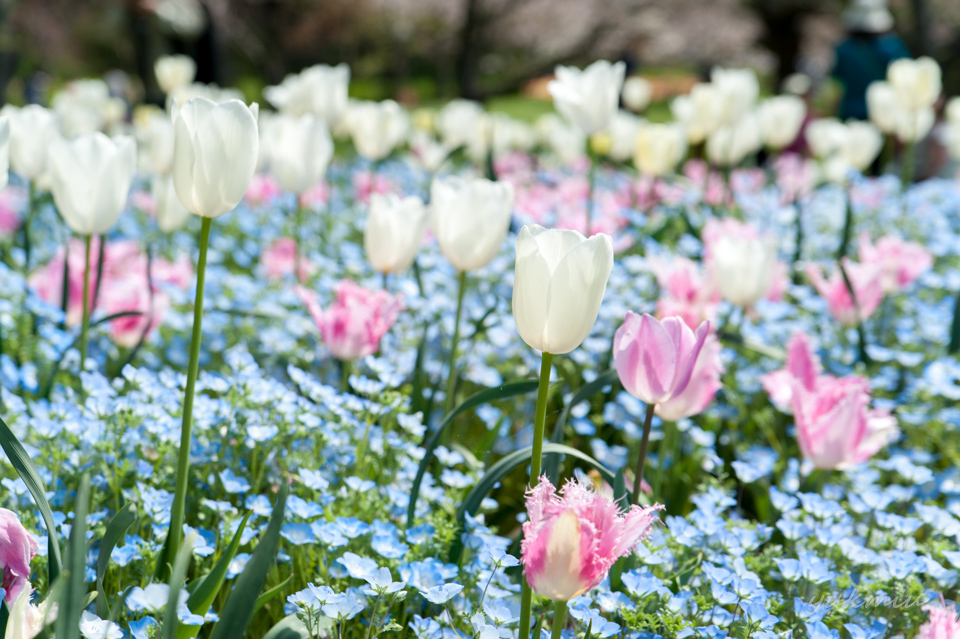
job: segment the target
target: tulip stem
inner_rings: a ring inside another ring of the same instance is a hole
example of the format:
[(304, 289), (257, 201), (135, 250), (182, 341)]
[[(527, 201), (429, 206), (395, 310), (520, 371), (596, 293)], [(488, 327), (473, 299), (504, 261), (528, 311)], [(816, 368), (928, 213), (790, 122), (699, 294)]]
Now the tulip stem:
[(459, 271), (459, 285), (457, 307), (454, 322), (454, 330), (449, 354), (448, 369), (448, 378), (446, 390), (446, 399), (445, 414), (449, 414), (453, 409), (455, 405), (456, 375), (456, 362), (457, 348), (460, 331), (460, 323), (463, 303), (466, 286), (466, 271)]
[(654, 412), (656, 404), (648, 403), (646, 410), (642, 438), (637, 463), (633, 489), (633, 497), (634, 503), (638, 503), (638, 501), (642, 486), (642, 481), (650, 434)]
[(901, 170), (901, 190), (905, 192), (913, 180), (915, 168), (915, 142), (908, 142), (903, 151), (903, 156)]
[(588, 150), (590, 165), (588, 175), (588, 193), (586, 203), (586, 216), (585, 235), (587, 238), (591, 237), (592, 213), (595, 186), (596, 156), (592, 150)]
[[(542, 465), (542, 455), (545, 426), (546, 406), (548, 397), (550, 373), (552, 369), (553, 353), (542, 352), (541, 368), (534, 428), (531, 462), (530, 486), (534, 488), (539, 482)], [(518, 639), (528, 639), (529, 635), (532, 603), (532, 590), (526, 580), (522, 578), (521, 603), (519, 626), (520, 632)], [(564, 603), (564, 615), (566, 610)]]
[(90, 302), (89, 298), (90, 290), (90, 264), (91, 242), (91, 236), (87, 235), (85, 239), (85, 261), (84, 280), (82, 304), (82, 316), (81, 325), (80, 348), (81, 359), (80, 364), (81, 370), (85, 370), (85, 365), (88, 347), (88, 334), (90, 307)]
[(560, 639), (563, 627), (565, 626), (567, 611), (567, 601), (556, 601), (554, 605), (554, 616), (551, 634), (552, 639)]
[(836, 260), (840, 260), (846, 255), (847, 249), (852, 232), (854, 223), (854, 216), (852, 199), (847, 192), (846, 199), (845, 219), (840, 242), (836, 256)]
[(182, 539), (189, 468), (192, 422), (192, 412), (199, 361), (199, 357), (202, 334), (202, 324), (206, 260), (212, 219), (203, 216), (199, 246), (199, 256), (196, 269), (197, 277), (192, 336), (188, 373), (182, 413), (181, 438), (178, 459), (175, 494), (171, 514), (168, 537), (168, 545), (166, 557), (170, 559), (177, 557)]

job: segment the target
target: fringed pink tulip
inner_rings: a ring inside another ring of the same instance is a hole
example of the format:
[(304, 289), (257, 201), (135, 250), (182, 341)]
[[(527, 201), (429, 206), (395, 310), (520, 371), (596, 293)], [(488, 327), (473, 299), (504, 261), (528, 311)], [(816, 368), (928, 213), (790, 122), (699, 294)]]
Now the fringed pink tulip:
[(601, 583), (617, 559), (631, 553), (648, 534), (652, 525), (659, 521), (654, 514), (663, 507), (658, 504), (644, 508), (634, 505), (624, 515), (613, 500), (594, 491), (589, 483), (569, 480), (557, 496), (554, 487), (546, 477), (542, 477), (539, 484), (528, 492), (526, 500), (528, 519), (523, 525), (522, 560), (527, 581), (531, 588), (540, 595), (556, 601), (568, 601), (588, 591)]
[(615, 366), (622, 384), (627, 391), (648, 404), (655, 404), (664, 402), (683, 393), (690, 381), (696, 361), (709, 333), (710, 322), (703, 322), (695, 332), (679, 317), (667, 317), (662, 322), (647, 314), (640, 316), (628, 310), (622, 326), (615, 333), (613, 350)]
[(403, 307), (401, 299), (381, 290), (373, 291), (361, 287), (349, 280), (343, 280), (336, 286), (336, 300), (327, 310), (322, 309), (315, 294), (300, 286), (294, 290), (304, 303), (317, 326), (324, 342), (336, 358), (343, 361), (352, 361), (375, 353), (379, 348), (380, 340), (393, 325)]
[(35, 555), (38, 545), (33, 536), (24, 528), (16, 514), (9, 510), (0, 508), (0, 569), (2, 569), (2, 587), (6, 591), (5, 600), (9, 605), (13, 605), (22, 591), (29, 588), (30, 562)]
[(881, 272), (881, 286), (884, 292), (889, 293), (897, 292), (911, 283), (921, 274), (930, 268), (933, 263), (932, 255), (920, 244), (903, 240), (895, 236), (882, 236), (875, 245), (870, 241), (869, 237), (865, 234), (860, 236), (859, 247), (859, 257), (862, 264), (877, 266)]
[(821, 379), (815, 391), (808, 391), (800, 381), (794, 380), (792, 403), (799, 446), (802, 454), (819, 469), (841, 469), (848, 468), (867, 460), (899, 435), (896, 420), (887, 410), (869, 408), (869, 381), (862, 377), (852, 376), (827, 380)]
[(921, 625), (916, 635), (917, 639), (957, 639), (960, 635), (960, 614), (954, 606), (946, 606), (941, 595), (941, 602), (935, 606), (926, 606), (922, 609), (928, 613), (928, 620)]
[(877, 265), (860, 264), (845, 258), (843, 264), (856, 298), (851, 297), (850, 292), (839, 268), (834, 269), (829, 278), (824, 278), (822, 270), (817, 265), (807, 264), (806, 274), (818, 292), (827, 302), (829, 311), (834, 318), (842, 324), (849, 326), (855, 325), (869, 318), (877, 309), (884, 297), (884, 290), (882, 284), (883, 272)]
[(650, 264), (662, 293), (657, 306), (657, 314), (660, 318), (678, 316), (694, 331), (704, 320), (714, 320), (717, 306), (721, 300), (720, 291), (708, 282), (699, 266), (694, 262), (684, 257), (676, 257), (668, 261), (660, 258), (650, 258)]
[(798, 333), (793, 335), (788, 343), (786, 361), (784, 368), (760, 377), (760, 382), (769, 395), (772, 403), (780, 410), (786, 410), (791, 404), (793, 395), (794, 383), (798, 382), (807, 392), (815, 392), (822, 381), (827, 384), (836, 379), (832, 376), (822, 374), (821, 362), (813, 351), (808, 339), (804, 334)]
[(725, 369), (720, 356), (722, 348), (718, 339), (712, 333), (707, 338), (693, 368), (690, 380), (686, 388), (666, 401), (656, 404), (655, 413), (665, 421), (675, 422), (682, 418), (694, 416), (704, 411), (710, 405), (716, 393), (722, 386), (720, 379)]

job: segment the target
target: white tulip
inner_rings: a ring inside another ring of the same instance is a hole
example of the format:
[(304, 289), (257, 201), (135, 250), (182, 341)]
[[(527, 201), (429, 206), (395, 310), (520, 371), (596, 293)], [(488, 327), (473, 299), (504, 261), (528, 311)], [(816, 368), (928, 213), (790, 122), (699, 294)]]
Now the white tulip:
[(364, 236), (364, 247), (367, 258), (374, 270), (384, 273), (396, 273), (407, 269), (413, 262), (420, 247), (428, 216), (428, 210), (422, 201), (416, 196), (409, 196), (402, 198), (395, 194), (371, 194)]
[(347, 123), (355, 147), (358, 153), (369, 160), (376, 161), (384, 159), (401, 143), (406, 139), (410, 124), (409, 118), (400, 105), (391, 99), (379, 102), (365, 101), (354, 103), (347, 113)]
[(945, 108), (945, 117), (948, 122), (954, 124), (960, 124), (960, 96), (956, 96), (947, 101)]
[(613, 119), (606, 133), (609, 137), (609, 149), (606, 154), (612, 159), (619, 162), (625, 162), (633, 156), (636, 149), (637, 135), (644, 121), (629, 111), (619, 110)]
[(6, 187), (9, 179), (9, 149), (10, 127), (10, 121), (8, 117), (0, 117), (0, 190)]
[(136, 131), (139, 155), (138, 165), (142, 172), (160, 175), (169, 173), (172, 167), (174, 151), (174, 140), (173, 125), (168, 114), (158, 110), (150, 112), (146, 117), (137, 120)]
[(716, 86), (709, 83), (700, 83), (693, 87), (689, 95), (685, 96), (679, 96), (672, 101), (671, 110), (676, 120), (683, 125), (687, 132), (688, 139), (691, 144), (698, 144), (703, 141), (723, 124), (725, 111), (723, 94)]
[(485, 266), (497, 255), (509, 230), (514, 197), (514, 191), (511, 184), (504, 182), (495, 182), (480, 178), (469, 179), (457, 176), (434, 179), (431, 189), (431, 226), (442, 252), (458, 271), (471, 271)]
[(846, 123), (846, 135), (840, 153), (852, 166), (860, 171), (864, 171), (874, 162), (883, 146), (883, 137), (879, 130), (873, 125), (867, 122), (851, 120)]
[(244, 96), (239, 90), (231, 88), (223, 88), (213, 84), (193, 83), (176, 88), (167, 96), (166, 105), (168, 110), (172, 111), (173, 102), (181, 107), (188, 101), (195, 98), (204, 98), (218, 104), (233, 100), (244, 101)]
[(158, 175), (153, 179), (152, 188), (155, 204), (155, 214), (158, 227), (163, 233), (172, 233), (184, 227), (189, 219), (190, 213), (182, 204), (176, 194), (172, 176), (168, 175)]
[(838, 150), (843, 144), (846, 134), (846, 129), (842, 122), (834, 118), (820, 118), (810, 122), (805, 131), (805, 138), (814, 157), (824, 159)]
[(732, 124), (724, 125), (712, 133), (707, 140), (706, 149), (707, 155), (711, 162), (717, 165), (731, 167), (740, 164), (746, 157), (759, 151), (763, 143), (760, 129), (756, 115), (752, 112), (748, 112)]
[(768, 99), (761, 104), (758, 110), (759, 123), (764, 144), (769, 148), (775, 150), (781, 150), (795, 141), (799, 133), (806, 115), (806, 105), (801, 98), (791, 95), (782, 95)]
[(242, 198), (252, 178), (257, 162), (259, 145), (257, 119), (259, 108), (256, 103), (249, 106), (235, 99), (219, 104), (204, 98), (195, 98), (186, 102), (182, 108), (172, 105), (175, 144), (173, 167), (173, 180), (178, 198), (187, 210), (202, 217), (215, 218), (235, 208)]
[(580, 128), (566, 121), (555, 114), (546, 114), (539, 118), (536, 124), (536, 129), (541, 142), (551, 150), (563, 164), (569, 164), (584, 155), (586, 148), (587, 138)]
[(936, 117), (933, 107), (914, 110), (899, 110), (897, 114), (898, 115), (897, 124), (895, 132), (897, 137), (901, 142), (912, 143), (919, 141), (926, 137), (931, 130), (935, 122)]
[(193, 59), (185, 55), (172, 55), (158, 58), (154, 66), (154, 72), (160, 88), (165, 94), (169, 94), (179, 88), (191, 84), (196, 76), (196, 64)]
[(945, 132), (945, 143), (950, 156), (956, 161), (960, 161), (960, 122), (950, 122), (946, 125)]
[(38, 105), (29, 105), (20, 109), (12, 108), (4, 110), (10, 116), (10, 140), (9, 144), (10, 162), (13, 171), (23, 178), (29, 180), (35, 180), (41, 177), (46, 171), (48, 147), (54, 138), (58, 136), (58, 121), (55, 113)]
[(926, 56), (916, 59), (905, 58), (892, 61), (887, 70), (887, 79), (894, 89), (901, 107), (908, 110), (917, 110), (933, 106), (942, 91), (941, 70), (937, 62), (931, 58)]
[(329, 127), (335, 127), (348, 110), (348, 93), (350, 78), (350, 69), (348, 65), (341, 64), (334, 67), (318, 64), (303, 70), (301, 73), (287, 76), (280, 85), (266, 88), (264, 94), (268, 101), (284, 113), (295, 116), (306, 114), (312, 114), (326, 121)]
[(896, 132), (902, 109), (897, 98), (896, 91), (890, 83), (883, 81), (874, 81), (867, 87), (866, 98), (869, 118), (881, 132), (889, 134)]
[[(107, 83), (99, 79), (81, 79), (68, 82), (63, 89), (57, 92), (52, 101), (52, 107), (59, 117), (61, 133), (68, 137), (103, 130), (109, 122), (110, 117), (117, 119), (117, 99), (111, 97)], [(121, 102), (119, 109), (121, 117), (125, 112), (125, 105)]]
[(728, 125), (738, 122), (752, 109), (757, 100), (759, 93), (759, 85), (756, 74), (752, 69), (730, 69), (715, 67), (711, 73), (711, 82), (719, 92), (722, 97), (723, 112), (721, 123)]
[(309, 114), (296, 117), (280, 114), (273, 119), (269, 131), (273, 138), (270, 144), (268, 162), (270, 171), (281, 188), (296, 193), (303, 193), (323, 179), (333, 154), (333, 144), (326, 122)]
[(438, 142), (428, 133), (417, 128), (411, 135), (409, 142), (410, 149), (413, 156), (425, 169), (431, 173), (437, 172), (448, 156), (448, 149), (442, 144)]
[(652, 94), (652, 86), (647, 80), (639, 76), (632, 76), (625, 79), (621, 94), (624, 105), (631, 110), (635, 112), (640, 112), (648, 106), (651, 100)]
[(554, 354), (569, 353), (580, 345), (594, 327), (613, 266), (613, 245), (610, 236), (600, 233), (588, 239), (576, 231), (557, 229), (549, 230), (537, 225), (523, 227), (517, 239), (512, 310), (519, 334), (528, 345), (543, 352)]
[(776, 260), (776, 240), (768, 237), (749, 237), (732, 234), (724, 234), (712, 242), (709, 265), (710, 277), (714, 284), (718, 286), (724, 298), (732, 304), (748, 308), (767, 295), (773, 282)]
[(572, 67), (557, 66), (556, 71), (556, 79), (548, 83), (547, 88), (553, 98), (556, 109), (571, 122), (577, 125), (584, 134), (589, 136), (608, 127), (617, 110), (619, 98), (624, 80), (625, 66), (622, 61), (614, 64), (604, 60), (598, 60), (583, 70)]
[(67, 225), (75, 232), (82, 235), (101, 235), (111, 228), (123, 210), (136, 168), (136, 147), (133, 138), (125, 136), (111, 139), (99, 132), (81, 135), (69, 140), (58, 138), (51, 143), (49, 150), (49, 168), (53, 198), (57, 208)]
[(443, 144), (450, 150), (469, 145), (478, 127), (482, 126), (480, 121), (485, 115), (483, 107), (480, 103), (461, 99), (455, 99), (445, 105), (437, 114), (435, 120), (435, 127), (438, 135)]
[(655, 124), (643, 123), (639, 128), (635, 141), (634, 162), (637, 169), (643, 174), (660, 177), (671, 173), (682, 159), (686, 151), (686, 135), (682, 127), (676, 124)]

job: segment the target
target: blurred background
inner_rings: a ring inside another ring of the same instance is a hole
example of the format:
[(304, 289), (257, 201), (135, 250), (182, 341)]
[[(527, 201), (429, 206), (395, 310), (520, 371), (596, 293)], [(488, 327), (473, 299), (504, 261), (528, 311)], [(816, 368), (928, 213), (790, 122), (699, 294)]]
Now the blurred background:
[[(750, 66), (760, 73), (765, 90), (773, 93), (790, 73), (801, 72), (811, 77), (821, 103), (828, 109), (836, 94), (830, 77), (835, 48), (844, 36), (843, 12), (849, 5), (838, 0), (473, 0), (0, 0), (0, 96), (7, 103), (49, 102), (49, 96), (68, 79), (101, 76), (131, 101), (163, 102), (152, 69), (160, 55), (185, 52), (198, 62), (197, 81), (241, 88), (248, 100), (262, 100), (261, 89), (311, 64), (347, 62), (352, 69), (351, 96), (368, 99), (393, 98), (408, 106), (431, 105), (459, 96), (486, 101), (491, 108), (531, 118), (551, 108), (543, 80), (558, 63), (583, 65), (599, 58), (626, 60), (629, 73), (640, 73), (652, 81), (654, 104), (647, 116), (656, 120), (658, 103), (666, 115), (666, 99), (685, 91), (713, 65)], [(895, 19), (894, 29), (914, 56), (931, 55), (942, 65), (946, 93), (960, 93), (960, 0), (893, 0), (888, 6)]]

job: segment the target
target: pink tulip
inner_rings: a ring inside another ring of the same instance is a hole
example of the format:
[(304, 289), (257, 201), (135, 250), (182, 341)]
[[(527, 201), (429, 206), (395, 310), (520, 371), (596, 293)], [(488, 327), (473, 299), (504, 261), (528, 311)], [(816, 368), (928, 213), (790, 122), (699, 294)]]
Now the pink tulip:
[(268, 174), (262, 173), (260, 174), (254, 174), (244, 194), (244, 198), (249, 206), (267, 205), (273, 200), (282, 194), (282, 191), (273, 177)]
[(694, 416), (704, 411), (713, 400), (715, 394), (722, 386), (720, 378), (725, 370), (720, 356), (722, 348), (718, 339), (712, 333), (707, 338), (694, 366), (689, 383), (685, 389), (664, 402), (656, 404), (655, 412), (662, 420), (675, 422), (682, 418)]
[(401, 299), (381, 290), (370, 291), (349, 280), (343, 280), (336, 286), (336, 301), (326, 310), (321, 309), (315, 294), (300, 286), (294, 290), (307, 307), (309, 313), (317, 325), (324, 342), (336, 358), (345, 361), (350, 361), (373, 354), (379, 349), (380, 340), (392, 326), (403, 307)]
[(698, 357), (710, 330), (709, 322), (703, 322), (695, 332), (679, 317), (668, 317), (661, 322), (648, 314), (640, 316), (628, 310), (623, 324), (615, 333), (613, 351), (615, 365), (621, 382), (627, 391), (648, 404), (657, 404), (668, 400), (683, 393), (690, 381)]
[(807, 390), (799, 380), (794, 380), (792, 403), (799, 447), (803, 456), (820, 469), (839, 469), (848, 468), (867, 460), (898, 435), (896, 420), (887, 410), (867, 408), (870, 400), (869, 381), (862, 377), (851, 376), (821, 381), (813, 392)]
[(876, 265), (860, 264), (844, 258), (844, 268), (850, 280), (856, 299), (855, 305), (842, 274), (838, 268), (833, 271), (829, 279), (825, 279), (820, 267), (809, 263), (806, 267), (806, 274), (822, 297), (827, 301), (829, 311), (840, 323), (849, 326), (868, 319), (877, 309), (884, 296), (882, 284), (883, 271)]
[[(268, 277), (275, 280), (283, 278), (294, 273), (296, 263), (297, 241), (291, 238), (283, 237), (274, 241), (263, 253), (261, 257), (261, 263)], [(317, 270), (315, 265), (303, 256), (300, 262), (298, 281), (304, 281), (310, 278)]]
[(30, 562), (35, 555), (38, 544), (34, 538), (23, 526), (15, 513), (9, 510), (0, 508), (0, 566), (3, 572), (2, 587), (6, 591), (5, 600), (10, 606), (25, 588), (29, 588)]
[(799, 382), (804, 389), (809, 392), (815, 392), (822, 382), (828, 384), (837, 379), (831, 376), (822, 374), (821, 362), (813, 350), (806, 336), (801, 333), (797, 333), (789, 340), (787, 348), (786, 364), (783, 369), (761, 376), (760, 380), (763, 387), (769, 395), (772, 403), (780, 410), (785, 410), (791, 405), (793, 396), (794, 382)]
[(795, 202), (810, 194), (816, 186), (817, 173), (815, 162), (795, 153), (785, 153), (777, 157), (773, 163), (776, 183), (781, 192), (781, 202), (785, 204)]
[(554, 487), (545, 476), (536, 487), (528, 491), (526, 501), (528, 520), (523, 524), (522, 559), (527, 582), (540, 596), (559, 601), (568, 601), (599, 585), (617, 559), (631, 553), (648, 534), (653, 524), (658, 521), (654, 513), (664, 508), (658, 504), (644, 508), (633, 504), (625, 515), (613, 500), (594, 491), (590, 484), (578, 481), (568, 481), (557, 496)]
[(329, 200), (329, 190), (326, 184), (321, 181), (316, 184), (306, 191), (300, 197), (300, 205), (306, 208), (318, 209), (321, 205), (325, 205)]
[(926, 606), (922, 609), (928, 613), (928, 620), (921, 625), (916, 635), (917, 639), (954, 639), (960, 636), (960, 614), (954, 606), (947, 607), (942, 596), (939, 605), (933, 606)]
[(356, 200), (362, 203), (369, 203), (370, 196), (374, 193), (381, 194), (392, 193), (397, 191), (396, 186), (386, 177), (382, 175), (373, 176), (368, 172), (360, 171), (353, 174), (353, 184)]
[(660, 287), (663, 296), (658, 300), (657, 313), (658, 317), (680, 316), (691, 329), (698, 327), (702, 321), (714, 319), (717, 306), (721, 299), (719, 291), (707, 281), (697, 263), (682, 257), (676, 257), (669, 261), (654, 257), (650, 261), (651, 267)]
[(891, 293), (898, 291), (911, 283), (921, 274), (933, 265), (932, 255), (920, 244), (905, 241), (895, 236), (885, 236), (880, 238), (875, 245), (871, 243), (868, 235), (862, 234), (859, 243), (859, 257), (862, 264), (878, 266), (881, 271), (881, 286), (884, 292)]
[(126, 312), (140, 313), (117, 318), (110, 321), (110, 338), (118, 345), (125, 348), (132, 348), (147, 337), (155, 329), (161, 325), (163, 317), (170, 304), (169, 296), (155, 287), (152, 292), (147, 288), (145, 273), (138, 277), (130, 277), (108, 281), (101, 292), (100, 304), (104, 313), (108, 316)]
[(27, 204), (27, 194), (23, 188), (15, 186), (8, 186), (0, 191), (0, 237), (6, 237), (10, 235), (19, 228), (21, 221), (21, 216)]

